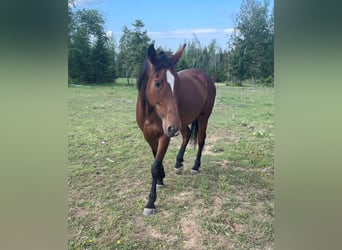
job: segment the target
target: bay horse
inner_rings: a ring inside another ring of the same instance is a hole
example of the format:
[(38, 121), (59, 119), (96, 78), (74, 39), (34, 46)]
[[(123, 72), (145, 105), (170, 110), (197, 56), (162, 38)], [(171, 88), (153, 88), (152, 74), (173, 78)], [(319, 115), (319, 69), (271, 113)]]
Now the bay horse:
[[(176, 162), (175, 166), (177, 174), (183, 174), (183, 158), (186, 148), (191, 136), (198, 145), (198, 150), (195, 162), (190, 173), (193, 175), (198, 174), (201, 163), (202, 150), (205, 143), (207, 124), (213, 108), (216, 94), (216, 88), (214, 82), (204, 71), (197, 69), (189, 69), (181, 71), (177, 73), (175, 69), (175, 65), (181, 57), (186, 46), (185, 43), (175, 54), (169, 56), (162, 52), (157, 53), (153, 44), (148, 47), (147, 54), (147, 58), (144, 62), (139, 76), (137, 82), (138, 94), (136, 108), (136, 120), (138, 125), (142, 131), (145, 139), (151, 147), (154, 157), (154, 161), (151, 168), (152, 182), (147, 204), (145, 206), (143, 214), (145, 216), (152, 215), (155, 211), (155, 202), (157, 195), (157, 187), (162, 187), (165, 174), (163, 164), (163, 159), (168, 147), (171, 137), (177, 136), (180, 132), (182, 136), (182, 143), (176, 158)], [(191, 129), (188, 127), (191, 123)]]

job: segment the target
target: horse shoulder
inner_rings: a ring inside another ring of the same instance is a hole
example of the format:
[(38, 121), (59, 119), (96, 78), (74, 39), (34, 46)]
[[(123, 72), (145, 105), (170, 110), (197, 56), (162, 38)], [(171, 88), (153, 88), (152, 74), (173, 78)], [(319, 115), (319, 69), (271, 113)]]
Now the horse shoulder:
[(143, 129), (143, 127), (145, 119), (144, 109), (142, 103), (142, 101), (140, 95), (138, 95), (136, 106), (136, 121), (142, 131)]

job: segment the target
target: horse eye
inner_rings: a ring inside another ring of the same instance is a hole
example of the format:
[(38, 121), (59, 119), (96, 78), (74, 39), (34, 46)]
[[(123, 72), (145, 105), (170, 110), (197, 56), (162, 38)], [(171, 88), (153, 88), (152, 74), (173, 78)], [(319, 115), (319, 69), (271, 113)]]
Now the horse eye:
[(155, 81), (155, 83), (154, 83), (156, 88), (159, 89), (160, 87), (160, 82), (159, 81)]

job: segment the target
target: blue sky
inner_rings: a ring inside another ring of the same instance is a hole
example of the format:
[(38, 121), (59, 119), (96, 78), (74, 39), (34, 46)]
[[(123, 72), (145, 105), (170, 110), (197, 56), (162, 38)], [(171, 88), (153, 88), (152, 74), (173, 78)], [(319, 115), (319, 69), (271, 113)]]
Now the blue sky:
[(116, 42), (118, 43), (122, 33), (121, 30), (125, 24), (129, 29), (133, 28), (131, 24), (137, 19), (141, 19), (144, 23), (149, 36), (153, 40), (155, 40), (156, 46), (160, 46), (166, 49), (177, 50), (181, 44), (192, 40), (195, 33), (202, 46), (208, 45), (212, 39), (216, 39), (219, 46), (225, 50), (229, 35), (233, 28), (233, 21), (235, 16), (240, 10), (241, 0), (174, 0), (170, 1), (156, 0), (76, 0), (76, 9), (95, 9), (99, 10), (105, 20), (105, 30), (113, 35)]

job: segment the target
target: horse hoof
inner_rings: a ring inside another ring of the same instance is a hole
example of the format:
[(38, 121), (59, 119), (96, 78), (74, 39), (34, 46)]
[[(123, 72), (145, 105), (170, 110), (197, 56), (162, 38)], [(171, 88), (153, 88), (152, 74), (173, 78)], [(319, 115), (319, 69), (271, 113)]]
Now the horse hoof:
[(192, 169), (190, 172), (191, 175), (195, 175), (199, 174), (199, 171)]
[(146, 217), (147, 216), (154, 214), (156, 209), (152, 208), (144, 208), (143, 215), (144, 216)]
[(159, 189), (163, 188), (164, 186), (164, 184), (156, 184), (156, 188)]
[(182, 167), (176, 168), (175, 167), (176, 173), (176, 174), (181, 175), (183, 174), (183, 165)]

